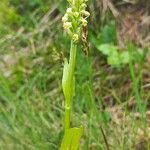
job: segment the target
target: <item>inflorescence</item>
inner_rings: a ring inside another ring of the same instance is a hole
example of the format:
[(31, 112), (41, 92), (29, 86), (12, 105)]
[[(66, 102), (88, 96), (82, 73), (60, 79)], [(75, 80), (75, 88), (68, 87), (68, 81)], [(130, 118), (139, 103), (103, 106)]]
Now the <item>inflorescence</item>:
[(81, 35), (82, 26), (86, 27), (87, 25), (87, 20), (86, 20), (90, 15), (91, 14), (87, 11), (86, 10), (86, 6), (87, 8), (86, 2), (89, 0), (68, 0), (69, 4), (69, 8), (67, 9), (66, 13), (63, 17), (62, 19), (63, 23), (63, 26), (65, 30), (69, 35), (73, 41), (73, 42), (77, 42), (79, 41), (80, 33)]

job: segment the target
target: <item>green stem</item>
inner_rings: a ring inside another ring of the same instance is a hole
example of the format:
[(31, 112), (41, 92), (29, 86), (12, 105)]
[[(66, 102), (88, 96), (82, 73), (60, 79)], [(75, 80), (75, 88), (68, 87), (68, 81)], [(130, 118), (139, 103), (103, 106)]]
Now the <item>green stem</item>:
[(65, 107), (65, 133), (66, 131), (66, 130), (70, 128), (70, 122), (71, 110), (71, 106), (69, 107)]
[(70, 56), (69, 60), (68, 73), (68, 84), (70, 89), (69, 90), (71, 97), (70, 95), (70, 99), (66, 99), (65, 110), (65, 133), (66, 131), (66, 130), (70, 128), (70, 122), (71, 114), (72, 106), (72, 102), (74, 91), (74, 73), (76, 61), (76, 56), (77, 46), (72, 40), (71, 42)]
[(69, 67), (68, 72), (69, 70), (69, 80), (70, 84), (73, 84), (74, 73), (76, 61), (76, 56), (77, 46), (72, 40), (71, 42), (70, 56), (69, 61)]

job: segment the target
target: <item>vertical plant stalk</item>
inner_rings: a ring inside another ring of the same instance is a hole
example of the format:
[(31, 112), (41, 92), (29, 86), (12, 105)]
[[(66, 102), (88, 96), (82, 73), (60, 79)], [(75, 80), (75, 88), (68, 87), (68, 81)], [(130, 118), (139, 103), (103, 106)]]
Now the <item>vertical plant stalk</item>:
[(69, 92), (70, 96), (69, 95), (68, 99), (66, 99), (65, 106), (65, 123), (64, 121), (65, 133), (66, 131), (66, 130), (70, 128), (71, 115), (72, 105), (72, 101), (74, 93), (75, 83), (74, 77), (74, 73), (76, 61), (76, 56), (77, 46), (72, 40), (71, 42), (70, 57), (69, 59), (68, 70), (67, 69), (68, 73), (68, 86), (70, 93)]
[(82, 136), (83, 131), (83, 127), (72, 128), (70, 127), (71, 117), (72, 105), (73, 97), (75, 94), (75, 80), (74, 76), (76, 60), (77, 46), (78, 43), (81, 38), (82, 28), (87, 26), (87, 20), (85, 20), (89, 17), (90, 13), (86, 11), (86, 6), (87, 8), (86, 2), (89, 0), (67, 0), (69, 3), (70, 8), (67, 8), (66, 13), (63, 17), (62, 19), (64, 28), (71, 40), (71, 45), (70, 52), (69, 63), (65, 58), (64, 65), (63, 75), (62, 82), (62, 86), (65, 99), (65, 111), (64, 124), (65, 132), (64, 137), (62, 141), (61, 148), (59, 149), (64, 150), (73, 150), (71, 149), (77, 150), (79, 146), (81, 136)]
[(69, 63), (65, 60), (63, 76), (62, 84), (63, 88), (63, 90), (65, 98), (65, 115), (64, 124), (65, 132), (60, 149), (61, 150), (72, 150), (70, 149), (78, 150), (79, 146), (80, 139), (83, 133), (83, 128), (82, 126), (77, 128), (72, 128), (70, 127), (71, 117), (72, 104), (74, 93), (75, 95), (75, 81), (74, 74), (76, 61), (76, 57), (77, 45), (72, 39), (71, 41), (71, 45), (70, 54)]

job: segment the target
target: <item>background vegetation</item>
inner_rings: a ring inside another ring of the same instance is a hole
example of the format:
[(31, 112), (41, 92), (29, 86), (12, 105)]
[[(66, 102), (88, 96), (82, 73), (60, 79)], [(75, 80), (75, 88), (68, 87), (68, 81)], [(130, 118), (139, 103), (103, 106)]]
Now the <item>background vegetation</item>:
[[(77, 83), (76, 88), (76, 96), (74, 99), (73, 117), (72, 126), (84, 125), (84, 135), (81, 142), (81, 149), (86, 150), (106, 150), (106, 143), (102, 132), (103, 130), (110, 149), (115, 150), (149, 150), (150, 148), (150, 62), (150, 52), (149, 47), (150, 39), (149, 34), (150, 30), (149, 1), (140, 2), (131, 0), (127, 1), (119, 0), (113, 1), (109, 0), (95, 1), (90, 0), (88, 8), (91, 14), (88, 27), (90, 48), (89, 56), (87, 58), (82, 51), (82, 43), (78, 50), (76, 76)], [(66, 10), (67, 4), (64, 0), (32, 0), (28, 1), (22, 0), (1, 0), (0, 5), (0, 134), (0, 149), (13, 150), (11, 149), (20, 150), (25, 149), (54, 150), (59, 148), (63, 135), (64, 98), (62, 92), (61, 83), (63, 64), (63, 59), (69, 55), (69, 45), (68, 40), (63, 30), (61, 19)]]

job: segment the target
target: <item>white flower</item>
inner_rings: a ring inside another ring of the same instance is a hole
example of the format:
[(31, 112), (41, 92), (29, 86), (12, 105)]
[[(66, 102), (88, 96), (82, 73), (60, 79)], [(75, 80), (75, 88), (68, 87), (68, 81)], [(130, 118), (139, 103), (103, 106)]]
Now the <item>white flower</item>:
[(81, 6), (82, 9), (85, 9), (87, 6), (84, 2)]
[(66, 14), (72, 14), (72, 8), (68, 8), (66, 12), (68, 13)]
[(87, 26), (87, 22), (88, 23), (83, 17), (81, 21), (82, 21), (82, 24), (84, 27)]
[(74, 34), (72, 38), (74, 42), (77, 42), (79, 39), (79, 35), (78, 34)]
[(79, 13), (77, 12), (75, 12), (74, 15), (77, 19), (79, 17)]
[(68, 20), (68, 15), (66, 13), (62, 18), (63, 23), (64, 22), (67, 22)]
[(64, 29), (68, 30), (69, 29), (72, 27), (72, 23), (70, 22), (65, 22), (63, 26), (64, 28)]
[(81, 12), (85, 17), (89, 17), (90, 15), (91, 14), (87, 11), (83, 10)]

